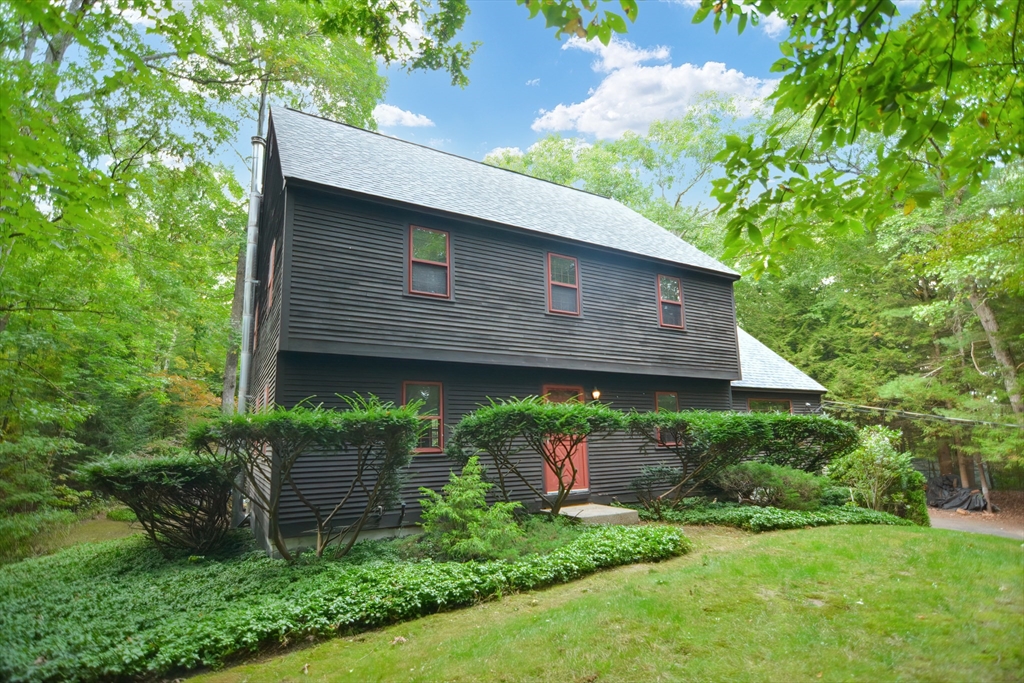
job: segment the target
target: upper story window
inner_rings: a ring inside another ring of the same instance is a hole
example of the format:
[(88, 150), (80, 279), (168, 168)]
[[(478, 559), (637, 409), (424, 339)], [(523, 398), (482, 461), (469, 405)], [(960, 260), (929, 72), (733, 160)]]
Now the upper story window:
[(414, 226), (410, 226), (410, 242), (409, 293), (444, 298), (450, 297), (450, 259), (449, 236), (448, 232)]
[(748, 399), (747, 403), (749, 412), (767, 412), (788, 413), (792, 413), (792, 404), (790, 400), (784, 399)]
[(443, 388), (441, 382), (415, 382), (409, 381), (403, 383), (403, 405), (415, 400), (424, 402), (419, 411), (420, 419), (426, 421), (427, 425), (414, 452), (440, 452), (443, 447)]
[(578, 263), (576, 258), (557, 255), (552, 253), (548, 253), (548, 270), (549, 312), (573, 315), (579, 315), (580, 309), (580, 301)]
[(685, 329), (683, 309), (683, 294), (680, 279), (676, 277), (658, 275), (658, 285), (659, 319), (661, 326), (681, 329)]

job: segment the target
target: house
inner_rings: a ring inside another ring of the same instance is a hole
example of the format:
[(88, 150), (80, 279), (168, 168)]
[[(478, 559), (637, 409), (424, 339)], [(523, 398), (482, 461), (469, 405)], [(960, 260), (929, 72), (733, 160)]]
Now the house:
[[(429, 427), (417, 450), (402, 509), (385, 511), (373, 522), (382, 529), (407, 524), (418, 517), (418, 486), (438, 488), (446, 482), (452, 465), (443, 452), (446, 428), (489, 398), (547, 394), (554, 400), (597, 397), (617, 408), (731, 410), (737, 403), (732, 384), (743, 381), (741, 346), (747, 337), (737, 330), (732, 286), (739, 274), (613, 200), (288, 109), (274, 109), (269, 128), (259, 232), (251, 402), (256, 410), (271, 405), (291, 406), (306, 399), (343, 408), (339, 395), (371, 393), (397, 403), (421, 398)], [(643, 452), (623, 434), (588, 445), (573, 500), (605, 501), (628, 493), (628, 484), (643, 464), (662, 462), (663, 453)], [(293, 476), (308, 496), (328, 503), (347, 479), (350, 465), (343, 456), (313, 456), (300, 459)], [(279, 519), (285, 537), (300, 537), (312, 528), (307, 510), (295, 500), (284, 500)], [(774, 399), (788, 396), (777, 383), (741, 388), (751, 396)], [(782, 358), (761, 352), (765, 376), (791, 377), (774, 369)], [(539, 483), (545, 477), (541, 461), (524, 468)], [(814, 391), (803, 382), (795, 395), (803, 397)]]
[(828, 390), (752, 336), (737, 328), (743, 378), (732, 382), (732, 408), (736, 411), (776, 411), (797, 414), (814, 414), (820, 412), (822, 395)]

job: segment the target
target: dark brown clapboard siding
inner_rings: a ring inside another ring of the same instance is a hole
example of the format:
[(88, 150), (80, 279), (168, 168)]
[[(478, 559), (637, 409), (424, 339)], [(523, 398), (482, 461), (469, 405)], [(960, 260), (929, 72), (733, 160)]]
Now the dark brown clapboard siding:
[(788, 392), (783, 390), (764, 391), (742, 390), (733, 390), (732, 401), (733, 410), (743, 412), (748, 410), (747, 399), (778, 399), (791, 401), (793, 414), (816, 414), (820, 412), (821, 404), (821, 395), (814, 393)]
[[(444, 420), (451, 427), (466, 413), (487, 402), (487, 398), (523, 397), (540, 394), (544, 384), (580, 385), (588, 395), (595, 387), (602, 391), (601, 400), (619, 409), (652, 410), (655, 391), (677, 391), (681, 407), (720, 410), (730, 409), (729, 383), (725, 381), (556, 370), (510, 368), (500, 366), (377, 359), (281, 352), (278, 365), (278, 402), (286, 407), (307, 400), (337, 409), (346, 405), (338, 395), (373, 394), (384, 400), (400, 402), (402, 381), (439, 381), (443, 383)], [(629, 498), (629, 481), (638, 474), (641, 465), (672, 461), (669, 454), (642, 449), (639, 443), (620, 434), (589, 445), (590, 499), (606, 500), (615, 497)], [(312, 455), (304, 455), (296, 465), (295, 478), (304, 494), (323, 505), (333, 504), (351, 480), (353, 463), (343, 455)], [(402, 495), (408, 506), (403, 523), (415, 521), (419, 515), (419, 486), (439, 490), (447, 481), (454, 464), (442, 454), (416, 454)], [(310, 514), (290, 493), (282, 502), (281, 525), (288, 535), (300, 535), (312, 529)], [(524, 469), (539, 488), (544, 478), (540, 460), (524, 452)], [(366, 497), (356, 496), (342, 513), (348, 519), (360, 513)], [(387, 511), (382, 520), (373, 520), (371, 527), (397, 525), (398, 509)], [(533, 496), (521, 483), (513, 487), (515, 498), (532, 503)]]
[[(372, 356), (729, 379), (739, 378), (731, 280), (620, 254), (466, 222), (446, 220), (328, 194), (292, 188), (288, 190), (290, 255), (284, 271), (289, 293), (281, 348), (287, 350)], [(407, 295), (407, 239), (409, 223), (451, 232), (452, 300)], [(579, 258), (582, 316), (576, 317), (547, 313), (546, 253), (550, 251)], [(686, 331), (659, 327), (655, 277), (659, 273), (680, 277), (684, 290)]]
[[(285, 296), (282, 273), (286, 246), (284, 233), (286, 196), (273, 130), (271, 129), (265, 170), (255, 275), (256, 281), (254, 303), (258, 316), (252, 360), (252, 370), (248, 403), (250, 410), (254, 410), (258, 404), (264, 408), (264, 396), (268, 399), (266, 403), (272, 406), (276, 401), (276, 386), (277, 356), (280, 345), (282, 318)], [(270, 271), (276, 272), (273, 281), (274, 291), (272, 301), (269, 295)], [(274, 244), (275, 262), (271, 264), (270, 259), (272, 248)]]

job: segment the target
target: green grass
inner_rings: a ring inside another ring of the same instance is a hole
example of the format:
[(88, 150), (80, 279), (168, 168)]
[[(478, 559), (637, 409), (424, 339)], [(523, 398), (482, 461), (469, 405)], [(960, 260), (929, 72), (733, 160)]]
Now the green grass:
[(692, 554), (657, 565), (636, 565), (602, 573), (577, 582), (452, 613), (439, 614), (354, 637), (336, 639), (199, 678), (207, 683), (237, 681), (602, 681), (1020, 681), (1024, 672), (1024, 547), (1014, 540), (913, 527), (839, 526), (751, 535), (724, 528), (688, 529), (698, 545)]

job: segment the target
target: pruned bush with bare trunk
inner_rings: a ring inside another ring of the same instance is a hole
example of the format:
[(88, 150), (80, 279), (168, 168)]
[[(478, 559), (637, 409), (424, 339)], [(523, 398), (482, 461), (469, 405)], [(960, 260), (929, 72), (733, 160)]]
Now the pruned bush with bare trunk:
[[(338, 540), (345, 543), (338, 555), (349, 551), (375, 507), (390, 505), (398, 494), (402, 470), (408, 465), (423, 423), (418, 416), (419, 403), (413, 402), (401, 408), (373, 397), (354, 396), (346, 399), (350, 409), (341, 411), (312, 407), (277, 408), (263, 413), (225, 416), (192, 430), (188, 439), (193, 449), (214, 461), (225, 458), (234, 463), (243, 476), (244, 484), (238, 492), (246, 497), (267, 517), (269, 539), (282, 557), (290, 561), (294, 558), (283, 537), (278, 520), (283, 493), (289, 490), (310, 510), (316, 525), (316, 552), (319, 557), (329, 544)], [(298, 459), (303, 456), (338, 455), (353, 458), (354, 476), (337, 499), (326, 505), (320, 504), (304, 493), (292, 474)], [(358, 496), (365, 496), (365, 505), (355, 521), (340, 524), (338, 515)]]

